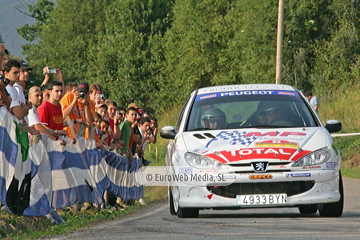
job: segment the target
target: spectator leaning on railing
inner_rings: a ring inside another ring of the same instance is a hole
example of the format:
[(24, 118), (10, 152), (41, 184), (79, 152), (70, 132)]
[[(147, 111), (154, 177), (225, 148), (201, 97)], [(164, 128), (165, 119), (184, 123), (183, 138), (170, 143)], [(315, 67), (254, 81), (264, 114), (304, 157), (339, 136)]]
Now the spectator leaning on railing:
[(132, 133), (132, 128), (131, 126), (133, 122), (135, 122), (137, 114), (137, 112), (136, 108), (132, 107), (131, 107), (127, 109), (126, 114), (126, 118), (120, 125), (120, 129), (122, 134), (120, 139), (124, 141), (125, 147), (124, 145), (123, 152), (125, 152), (126, 153), (130, 161), (132, 161), (132, 156), (131, 147), (132, 141), (131, 137)]
[[(115, 101), (111, 100), (107, 100), (106, 102), (107, 108), (108, 106), (107, 113), (108, 113), (104, 119), (108, 120), (110, 125), (111, 130), (113, 134), (112, 135), (110, 139), (109, 137), (109, 145), (115, 138), (116, 140), (120, 139), (122, 133), (119, 127), (120, 123), (121, 123), (122, 117), (116, 113), (117, 105)], [(108, 119), (105, 118), (108, 117)]]
[(36, 86), (34, 86), (29, 89), (28, 100), (33, 104), (32, 109), (29, 110), (28, 119), (28, 126), (33, 127), (37, 130), (42, 134), (46, 134), (51, 140), (57, 140), (59, 135), (66, 135), (66, 131), (64, 130), (54, 130), (49, 128), (45, 128), (38, 118), (37, 109), (35, 109), (41, 105), (43, 96), (40, 88)]
[(55, 133), (60, 130), (63, 130), (64, 126), (67, 126), (66, 122), (63, 121), (63, 117), (61, 107), (60, 101), (62, 94), (62, 83), (58, 81), (53, 81), (46, 85), (47, 86), (49, 94), (49, 98), (48, 100), (43, 102), (37, 109), (38, 114), (40, 122), (43, 124), (45, 128), (49, 129), (56, 130)]

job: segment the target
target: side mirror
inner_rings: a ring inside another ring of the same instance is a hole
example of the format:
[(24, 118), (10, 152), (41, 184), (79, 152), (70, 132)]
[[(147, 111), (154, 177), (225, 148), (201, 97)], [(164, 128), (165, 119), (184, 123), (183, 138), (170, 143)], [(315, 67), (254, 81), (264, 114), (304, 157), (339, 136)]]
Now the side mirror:
[(174, 127), (172, 126), (165, 126), (167, 127), (163, 127), (160, 131), (160, 136), (165, 139), (174, 139), (177, 133), (176, 132)]
[(342, 128), (342, 123), (337, 120), (328, 120), (326, 123), (325, 127), (329, 132), (330, 133), (339, 132)]

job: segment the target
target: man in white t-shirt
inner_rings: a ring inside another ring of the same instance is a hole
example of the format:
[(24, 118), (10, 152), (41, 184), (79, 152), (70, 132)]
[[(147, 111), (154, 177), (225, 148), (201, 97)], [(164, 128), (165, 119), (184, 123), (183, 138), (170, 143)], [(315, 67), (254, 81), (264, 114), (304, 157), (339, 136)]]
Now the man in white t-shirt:
[(4, 74), (7, 79), (9, 79), (10, 83), (6, 86), (6, 88), (12, 100), (10, 106), (10, 112), (12, 113), (14, 120), (18, 122), (19, 123), (23, 123), (23, 118), (28, 115), (28, 111), (31, 107), (31, 104), (24, 104), (24, 103), (20, 101), (18, 91), (14, 88), (14, 84), (19, 81), (20, 73), (20, 65), (18, 61), (12, 59), (10, 60), (9, 60), (4, 70)]
[(317, 97), (315, 96), (313, 96), (312, 92), (309, 91), (305, 93), (306, 98), (308, 99), (310, 104), (314, 109), (316, 112), (317, 113), (318, 113), (319, 103), (319, 101)]

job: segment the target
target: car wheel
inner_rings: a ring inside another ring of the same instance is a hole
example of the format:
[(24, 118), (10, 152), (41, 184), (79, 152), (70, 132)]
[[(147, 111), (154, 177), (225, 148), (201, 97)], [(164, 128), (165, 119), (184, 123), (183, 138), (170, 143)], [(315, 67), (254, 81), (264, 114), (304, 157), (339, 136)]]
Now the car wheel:
[(177, 212), (177, 216), (180, 218), (197, 218), (199, 215), (199, 209), (193, 208), (185, 208), (179, 207), (178, 211)]
[(176, 215), (177, 213), (177, 212), (174, 207), (174, 201), (171, 190), (172, 189), (168, 188), (169, 201), (170, 209), (170, 214), (172, 215)]
[(343, 209), (344, 200), (343, 195), (343, 185), (341, 173), (339, 173), (339, 185), (340, 199), (338, 202), (322, 204), (318, 204), (318, 206), (319, 212), (321, 217), (339, 217), (342, 215)]
[(299, 212), (302, 214), (314, 214), (316, 213), (318, 209), (317, 210), (317, 206), (316, 204), (312, 204), (310, 205), (299, 207)]
[[(198, 217), (199, 213), (199, 209), (193, 208), (183, 208), (179, 206), (180, 193), (178, 188), (176, 185), (171, 192), (170, 188), (169, 191), (171, 195), (169, 195), (172, 200), (172, 205), (170, 205), (170, 213), (175, 215), (176, 213), (179, 218), (194, 218)], [(172, 207), (173, 209), (173, 210), (171, 209)]]

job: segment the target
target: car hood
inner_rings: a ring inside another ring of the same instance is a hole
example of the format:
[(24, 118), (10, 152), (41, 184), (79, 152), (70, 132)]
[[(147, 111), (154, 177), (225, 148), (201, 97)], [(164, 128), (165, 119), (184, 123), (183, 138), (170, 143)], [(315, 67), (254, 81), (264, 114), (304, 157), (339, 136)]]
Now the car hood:
[(315, 150), (331, 145), (331, 139), (330, 135), (325, 128), (321, 127), (311, 127), (313, 128), (269, 129), (214, 130), (193, 132), (184, 132), (182, 135), (182, 140), (188, 151), (213, 158), (223, 163), (239, 162), (240, 161), (258, 159), (296, 161), (307, 154)]

